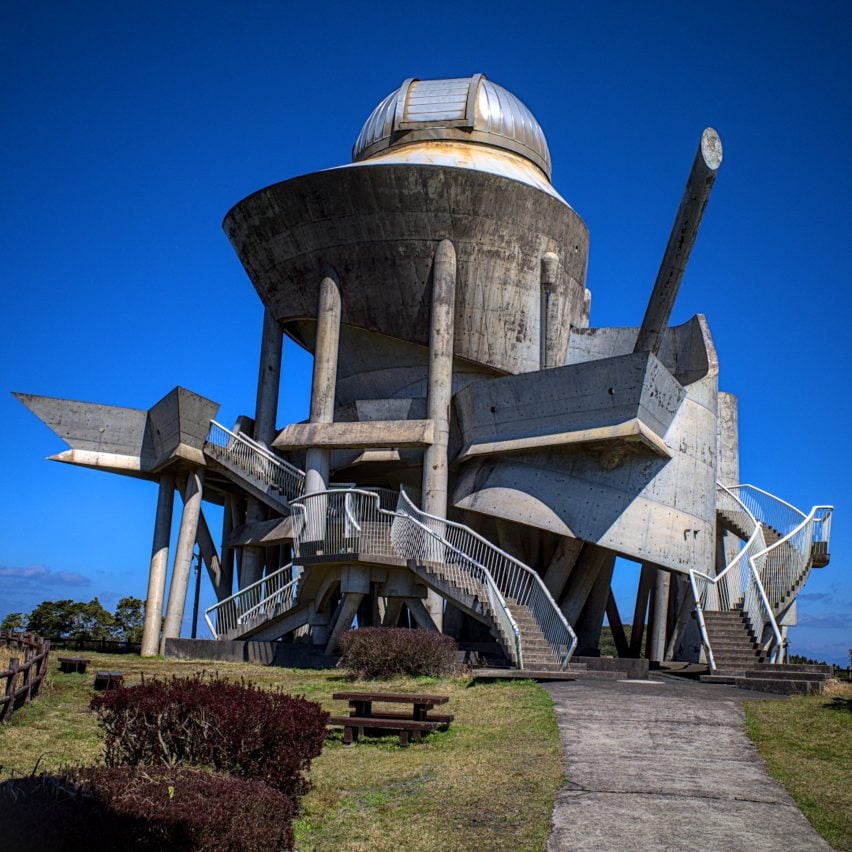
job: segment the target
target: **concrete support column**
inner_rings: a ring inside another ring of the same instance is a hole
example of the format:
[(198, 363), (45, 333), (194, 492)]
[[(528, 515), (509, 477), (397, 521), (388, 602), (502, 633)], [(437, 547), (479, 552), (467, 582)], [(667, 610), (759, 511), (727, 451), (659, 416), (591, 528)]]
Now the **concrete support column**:
[[(242, 559), (239, 580), (240, 590), (262, 579), (265, 560), (265, 552), (263, 548), (255, 547), (243, 547), (242, 552)], [(265, 505), (255, 498), (250, 496), (246, 499), (246, 524), (255, 524), (267, 519), (267, 511)]]
[(184, 504), (172, 575), (165, 620), (163, 628), (163, 641), (167, 638), (178, 638), (180, 635), (191, 568), (193, 548), (195, 544), (203, 491), (204, 470), (199, 468), (189, 473), (184, 493)]
[(599, 653), (600, 636), (615, 563), (615, 554), (608, 553), (600, 559), (597, 576), (575, 627), (578, 638), (578, 648), (577, 653), (582, 656)]
[(254, 439), (268, 446), (274, 440), (276, 433), (276, 423), (281, 371), (283, 336), (281, 329), (267, 308), (264, 314), (256, 403), (254, 431)]
[[(313, 371), (310, 416), (310, 423), (333, 423), (340, 328), (342, 310), (341, 305), (340, 285), (335, 274), (329, 271), (323, 278), (320, 284), (317, 315), (317, 329)], [(306, 476), (305, 489), (306, 493), (326, 490), (329, 479), (329, 465), (330, 451), (326, 449), (308, 448), (306, 456)]]
[(235, 506), (235, 498), (231, 495), (226, 495), (224, 503), (222, 534), (221, 561), (221, 582), (223, 591), (226, 591), (225, 597), (230, 596), (233, 592), (235, 549), (226, 545), (235, 525), (234, 519), (236, 515)]
[(559, 312), (559, 306), (556, 291), (556, 283), (559, 261), (558, 256), (552, 252), (546, 252), (542, 258), (541, 263), (540, 339), (540, 368), (545, 369), (560, 366), (558, 348), (560, 327)]
[(325, 650), (326, 654), (334, 653), (338, 646), (341, 634), (352, 626), (353, 620), (364, 597), (364, 593), (351, 592), (345, 594), (336, 614)]
[(199, 518), (196, 538), (202, 558), (207, 568), (209, 577), (217, 597), (217, 601), (229, 596), (231, 592), (223, 582), (223, 576), (220, 558), (202, 510), (199, 514)]
[[(448, 494), (448, 453), (450, 408), (452, 393), (456, 274), (456, 253), (451, 241), (443, 239), (436, 250), (433, 267), (432, 304), (431, 308), (427, 416), (434, 423), (434, 440), (424, 453), (422, 485), (424, 512), (442, 518), (446, 517)], [(443, 599), (430, 590), (427, 599), (426, 608), (438, 629), (442, 629)]]
[(147, 657), (157, 656), (160, 648), (160, 637), (167, 572), (175, 485), (174, 474), (164, 473), (160, 478), (147, 596), (145, 606), (144, 622), (141, 646), (141, 656)]
[(631, 630), (630, 647), (630, 657), (639, 658), (641, 654), (642, 640), (645, 629), (646, 612), (648, 608), (648, 600), (654, 580), (654, 565), (643, 563), (641, 570)]
[(653, 609), (649, 620), (647, 654), (648, 659), (653, 662), (663, 662), (665, 655), (669, 606), (670, 585), (671, 575), (667, 570), (657, 569), (654, 581)]
[[(587, 543), (582, 552), (575, 568), (571, 573), (565, 597), (560, 603), (560, 607), (568, 622), (575, 627), (602, 571), (611, 573), (614, 562), (614, 555), (609, 551), (596, 545)], [(604, 596), (601, 602), (601, 619), (606, 598)], [(607, 588), (610, 583), (607, 579)]]
[(403, 599), (398, 597), (389, 597), (384, 600), (386, 601), (382, 620), (382, 627), (397, 627), (403, 604)]
[(543, 581), (556, 602), (560, 600), (583, 547), (583, 542), (577, 539), (561, 537), (551, 560), (544, 574)]

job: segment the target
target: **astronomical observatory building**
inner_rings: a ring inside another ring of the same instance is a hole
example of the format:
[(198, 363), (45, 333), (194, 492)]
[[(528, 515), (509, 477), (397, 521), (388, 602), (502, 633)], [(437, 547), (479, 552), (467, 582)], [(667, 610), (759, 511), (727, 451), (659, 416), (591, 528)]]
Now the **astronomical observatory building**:
[[(721, 141), (713, 130), (704, 130), (644, 318), (634, 329), (591, 325), (587, 226), (551, 184), (551, 159), (543, 130), (520, 99), (482, 75), (459, 79), (407, 80), (373, 109), (354, 144), (352, 163), (277, 183), (246, 197), (226, 214), (223, 227), (264, 307), (256, 408), (233, 423), (219, 424), (217, 402), (178, 386), (148, 409), (131, 409), (22, 394), (18, 397), (70, 446), (56, 460), (159, 483), (142, 652), (150, 656), (181, 631), (194, 546), (198, 545), (219, 602), (206, 613), (214, 638), (307, 642), (334, 653), (342, 631), (356, 623), (442, 630), (489, 659), (530, 671), (565, 669), (574, 655), (595, 656), (606, 615), (620, 656), (706, 661), (715, 674), (739, 672), (760, 661), (783, 661), (787, 627), (795, 622), (796, 597), (812, 568), (827, 565), (831, 507), (801, 511), (756, 487), (738, 484), (737, 398), (718, 389), (718, 360), (704, 316), (670, 328), (671, 309), (722, 157)], [(301, 423), (276, 423), (283, 334), (314, 354), (310, 419)], [(634, 612), (619, 613), (610, 587), (617, 556), (641, 563)], [(168, 588), (171, 525), (176, 491), (183, 506)], [(209, 528), (204, 503), (224, 505), (224, 530)], [(629, 641), (621, 623), (634, 625)]]

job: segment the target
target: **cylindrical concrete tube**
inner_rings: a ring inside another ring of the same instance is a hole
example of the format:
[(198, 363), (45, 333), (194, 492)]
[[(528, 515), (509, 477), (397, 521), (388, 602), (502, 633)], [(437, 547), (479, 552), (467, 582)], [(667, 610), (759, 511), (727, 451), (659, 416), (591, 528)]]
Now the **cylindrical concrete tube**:
[(254, 439), (268, 446), (274, 440), (276, 433), (276, 421), (280, 382), (282, 355), (283, 333), (267, 308), (264, 314), (255, 414)]
[[(449, 421), (452, 392), (456, 281), (456, 253), (452, 242), (444, 240), (438, 245), (433, 266), (433, 281), (430, 334), (429, 366), (427, 400), (427, 418), (433, 421), (433, 443), (425, 449), (422, 475), (423, 509), (429, 514), (444, 518), (447, 510)], [(431, 590), (427, 598), (426, 607), (438, 629), (442, 629), (443, 600)]]
[(556, 291), (556, 283), (559, 261), (558, 256), (552, 252), (546, 252), (542, 258), (541, 263), (540, 337), (540, 367), (544, 369), (559, 366), (558, 349), (562, 333), (559, 320), (559, 306)]
[(635, 346), (635, 351), (658, 354), (678, 292), (722, 158), (722, 143), (715, 130), (707, 128), (703, 133), (672, 229)]
[(184, 503), (167, 606), (163, 632), (163, 641), (167, 638), (178, 638), (180, 635), (191, 568), (193, 548), (195, 543), (199, 516), (201, 508), (204, 474), (203, 469), (197, 469), (188, 475), (184, 496)]
[[(340, 286), (335, 273), (327, 271), (320, 284), (317, 314), (317, 329), (312, 382), (310, 413), (310, 423), (333, 423), (341, 316), (342, 312)], [(305, 494), (323, 491), (328, 488), (329, 476), (330, 450), (318, 448), (309, 448), (306, 453)], [(307, 506), (306, 528), (305, 541), (319, 541), (324, 535), (327, 500), (323, 497), (310, 500)]]
[(160, 637), (167, 572), (175, 485), (174, 474), (164, 473), (160, 478), (148, 587), (141, 644), (141, 656), (146, 657), (156, 656), (160, 649)]
[[(265, 562), (263, 548), (251, 547), (244, 547), (242, 553), (242, 561), (239, 579), (239, 588), (243, 589), (261, 579)], [(246, 501), (246, 524), (259, 523), (267, 518), (266, 506), (253, 496), (249, 496)]]
[(670, 584), (671, 576), (667, 570), (657, 569), (655, 580), (655, 591), (653, 597), (653, 611), (649, 626), (649, 644), (648, 659), (654, 662), (663, 662), (666, 647)]

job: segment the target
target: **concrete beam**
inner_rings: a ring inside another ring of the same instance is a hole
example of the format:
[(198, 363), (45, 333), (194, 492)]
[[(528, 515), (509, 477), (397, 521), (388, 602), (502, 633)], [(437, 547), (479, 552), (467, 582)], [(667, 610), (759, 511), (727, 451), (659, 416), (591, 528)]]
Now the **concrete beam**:
[(273, 440), (275, 436), (282, 356), (283, 336), (281, 329), (267, 308), (264, 313), (256, 401), (256, 408), (253, 438), (268, 446)]
[(425, 447), (433, 444), (434, 424), (432, 420), (411, 420), (387, 421), (316, 423), (290, 424), (274, 440), (273, 446), (278, 449), (289, 450), (313, 447), (329, 449), (369, 449)]
[(242, 524), (231, 531), (226, 538), (223, 546), (233, 548), (250, 546), (261, 547), (279, 544), (291, 544), (293, 535), (291, 515), (283, 518), (279, 517), (250, 524)]

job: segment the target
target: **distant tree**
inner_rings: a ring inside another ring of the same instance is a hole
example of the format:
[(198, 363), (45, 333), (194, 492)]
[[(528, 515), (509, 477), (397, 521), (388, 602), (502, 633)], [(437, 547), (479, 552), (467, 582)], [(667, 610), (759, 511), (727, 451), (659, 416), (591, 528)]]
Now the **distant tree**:
[(141, 641), (144, 618), (144, 601), (132, 596), (119, 599), (113, 617), (112, 634), (116, 640), (137, 643)]
[(114, 618), (100, 603), (97, 596), (87, 603), (77, 602), (67, 599), (56, 601), (44, 601), (31, 612), (27, 620), (27, 629), (46, 637), (58, 639), (92, 639), (96, 640), (109, 638)]
[(0, 630), (7, 631), (16, 631), (24, 629), (26, 622), (25, 616), (19, 612), (14, 612), (7, 615), (0, 624)]
[(57, 601), (42, 601), (29, 615), (27, 621), (27, 629), (45, 637), (60, 639), (70, 638), (73, 634), (76, 622), (75, 615), (75, 602), (69, 599)]

